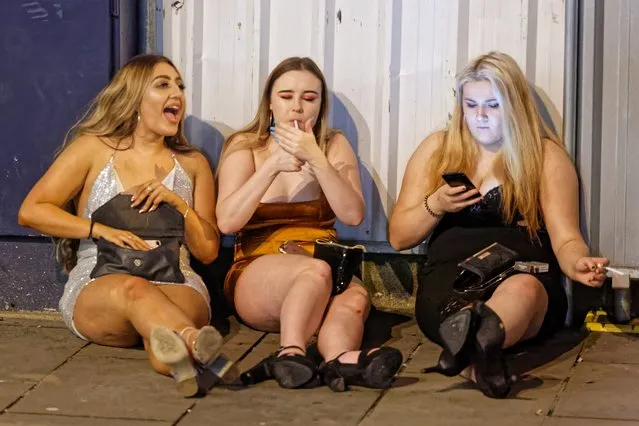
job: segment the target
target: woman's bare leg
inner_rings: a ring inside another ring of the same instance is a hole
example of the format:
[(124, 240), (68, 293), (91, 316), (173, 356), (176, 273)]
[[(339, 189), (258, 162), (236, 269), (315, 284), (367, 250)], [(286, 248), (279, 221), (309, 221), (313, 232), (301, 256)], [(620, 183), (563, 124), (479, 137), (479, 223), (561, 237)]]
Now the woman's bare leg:
[[(74, 310), (74, 324), (79, 332), (93, 342), (107, 346), (129, 347), (138, 343), (141, 336), (144, 340), (148, 341), (152, 327), (163, 326), (177, 331), (196, 325), (191, 318), (156, 286), (144, 279), (128, 275), (115, 274), (96, 279), (80, 292)], [(151, 362), (156, 371), (164, 374), (168, 373), (168, 368), (157, 361), (150, 355)], [(201, 305), (194, 304), (192, 309), (201, 309)]]
[(236, 285), (234, 300), (237, 313), (251, 327), (265, 331), (281, 333), (280, 340), (282, 346), (298, 346), (304, 348), (321, 323), (332, 289), (330, 267), (323, 261), (300, 255), (286, 254), (264, 255), (251, 263), (242, 273)]
[(358, 357), (364, 331), (364, 324), (370, 310), (370, 300), (367, 291), (359, 279), (355, 278), (343, 293), (334, 297), (330, 303), (327, 314), (321, 327), (318, 338), (318, 348), (325, 360), (329, 361), (348, 351), (348, 352), (339, 358), (342, 363), (356, 363)]

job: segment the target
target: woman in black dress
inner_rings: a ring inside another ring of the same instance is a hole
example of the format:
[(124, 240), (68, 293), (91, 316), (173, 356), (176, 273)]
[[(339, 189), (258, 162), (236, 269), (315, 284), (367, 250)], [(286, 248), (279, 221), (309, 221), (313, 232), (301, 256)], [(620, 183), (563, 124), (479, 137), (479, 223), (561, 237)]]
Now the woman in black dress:
[[(391, 245), (398, 250), (416, 246), (428, 236), (427, 261), (420, 273), (416, 304), (416, 319), (427, 338), (444, 347), (437, 370), (448, 375), (455, 375), (472, 365), (467, 373), (487, 396), (506, 397), (512, 385), (503, 364), (502, 349), (528, 339), (546, 339), (563, 326), (568, 303), (560, 279), (562, 272), (571, 279), (589, 286), (600, 286), (604, 282), (607, 259), (591, 257), (579, 229), (579, 198), (576, 172), (563, 146), (553, 134), (540, 121), (524, 75), (514, 60), (504, 53), (491, 52), (472, 61), (457, 77), (457, 100), (448, 129), (431, 134), (419, 146), (408, 163), (400, 194), (390, 219), (389, 238)], [(493, 293), (463, 309), (449, 309), (454, 296), (452, 285), (458, 273), (458, 263), (493, 243), (497, 242), (519, 253), (521, 260), (549, 263), (549, 272), (533, 275), (520, 273), (503, 280)], [(465, 185), (450, 187), (441, 176), (448, 172), (464, 172), (477, 189)]]

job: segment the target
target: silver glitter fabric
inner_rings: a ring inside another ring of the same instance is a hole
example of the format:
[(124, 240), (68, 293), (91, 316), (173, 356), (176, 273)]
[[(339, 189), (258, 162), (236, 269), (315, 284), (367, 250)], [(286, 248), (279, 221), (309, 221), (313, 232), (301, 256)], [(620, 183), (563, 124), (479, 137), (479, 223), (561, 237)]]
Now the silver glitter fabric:
[[(66, 324), (76, 335), (83, 339), (88, 340), (78, 332), (73, 323), (73, 316), (74, 306), (78, 296), (83, 288), (92, 281), (90, 274), (96, 264), (97, 248), (91, 239), (82, 239), (79, 246), (77, 265), (70, 271), (68, 280), (65, 286), (63, 295), (59, 303), (59, 309)], [(123, 190), (121, 183), (114, 166), (112, 156), (96, 179), (91, 190), (87, 204), (82, 216), (90, 220), (93, 212)], [(191, 207), (193, 203), (193, 186), (189, 176), (174, 156), (175, 165), (173, 169), (164, 180), (163, 184), (185, 200)], [(201, 294), (209, 306), (209, 319), (211, 314), (210, 307), (210, 296), (207, 289), (200, 276), (195, 273), (190, 266), (190, 255), (187, 248), (183, 245), (180, 252), (180, 267), (185, 279), (185, 283), (175, 283), (179, 285), (183, 285), (193, 288)], [(158, 285), (166, 285), (173, 283), (153, 282)]]

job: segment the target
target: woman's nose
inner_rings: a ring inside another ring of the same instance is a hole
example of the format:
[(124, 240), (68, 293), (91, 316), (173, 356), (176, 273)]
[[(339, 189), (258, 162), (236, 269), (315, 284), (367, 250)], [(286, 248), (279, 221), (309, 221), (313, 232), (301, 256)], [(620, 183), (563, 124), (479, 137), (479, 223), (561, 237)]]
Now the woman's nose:
[(486, 107), (482, 105), (479, 105), (476, 110), (476, 120), (482, 122), (483, 122), (487, 121), (488, 117), (486, 113)]

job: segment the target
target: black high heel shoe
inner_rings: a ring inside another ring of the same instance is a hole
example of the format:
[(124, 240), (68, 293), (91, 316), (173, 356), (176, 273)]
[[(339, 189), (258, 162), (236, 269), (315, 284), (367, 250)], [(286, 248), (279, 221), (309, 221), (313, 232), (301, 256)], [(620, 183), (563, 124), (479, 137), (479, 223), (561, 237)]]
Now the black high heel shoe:
[(481, 316), (481, 326), (476, 335), (476, 349), (474, 353), (475, 376), (479, 387), (485, 395), (494, 398), (506, 398), (511, 390), (513, 382), (508, 372), (507, 366), (504, 359), (502, 349), (505, 338), (505, 331), (503, 323), (497, 314), (490, 308), (483, 303), (479, 302), (474, 307), (475, 311)]
[[(320, 378), (317, 365), (305, 355), (306, 352), (303, 348), (296, 346), (287, 346), (285, 347), (280, 347), (277, 351), (261, 361), (253, 367), (240, 375), (241, 382), (245, 385), (251, 385), (259, 383), (266, 380), (275, 379), (282, 388), (291, 388), (314, 387), (320, 385)], [(287, 354), (279, 356), (282, 351), (287, 349), (297, 349), (303, 352), (304, 355), (296, 354)]]
[(440, 327), (440, 333), (446, 350), (455, 357), (461, 357), (468, 356), (470, 363), (474, 364), (477, 383), (480, 390), (487, 396), (494, 398), (506, 398), (511, 391), (512, 382), (508, 373), (502, 352), (502, 348), (505, 337), (504, 325), (498, 315), (482, 302), (475, 302), (472, 308), (461, 310), (444, 321)]
[(470, 359), (462, 354), (458, 354), (458, 356), (453, 356), (447, 349), (443, 349), (435, 366), (423, 368), (421, 372), (425, 374), (434, 373), (438, 373), (450, 377), (458, 376), (470, 363)]
[(323, 363), (320, 367), (320, 372), (324, 381), (330, 389), (336, 392), (343, 392), (349, 389), (350, 385), (360, 386), (379, 389), (384, 388), (389, 386), (393, 378), (403, 363), (403, 357), (400, 351), (394, 348), (388, 347), (382, 347), (370, 353), (363, 351), (360, 352), (357, 363), (353, 364), (340, 362), (339, 358), (349, 351), (344, 352), (331, 361)]

